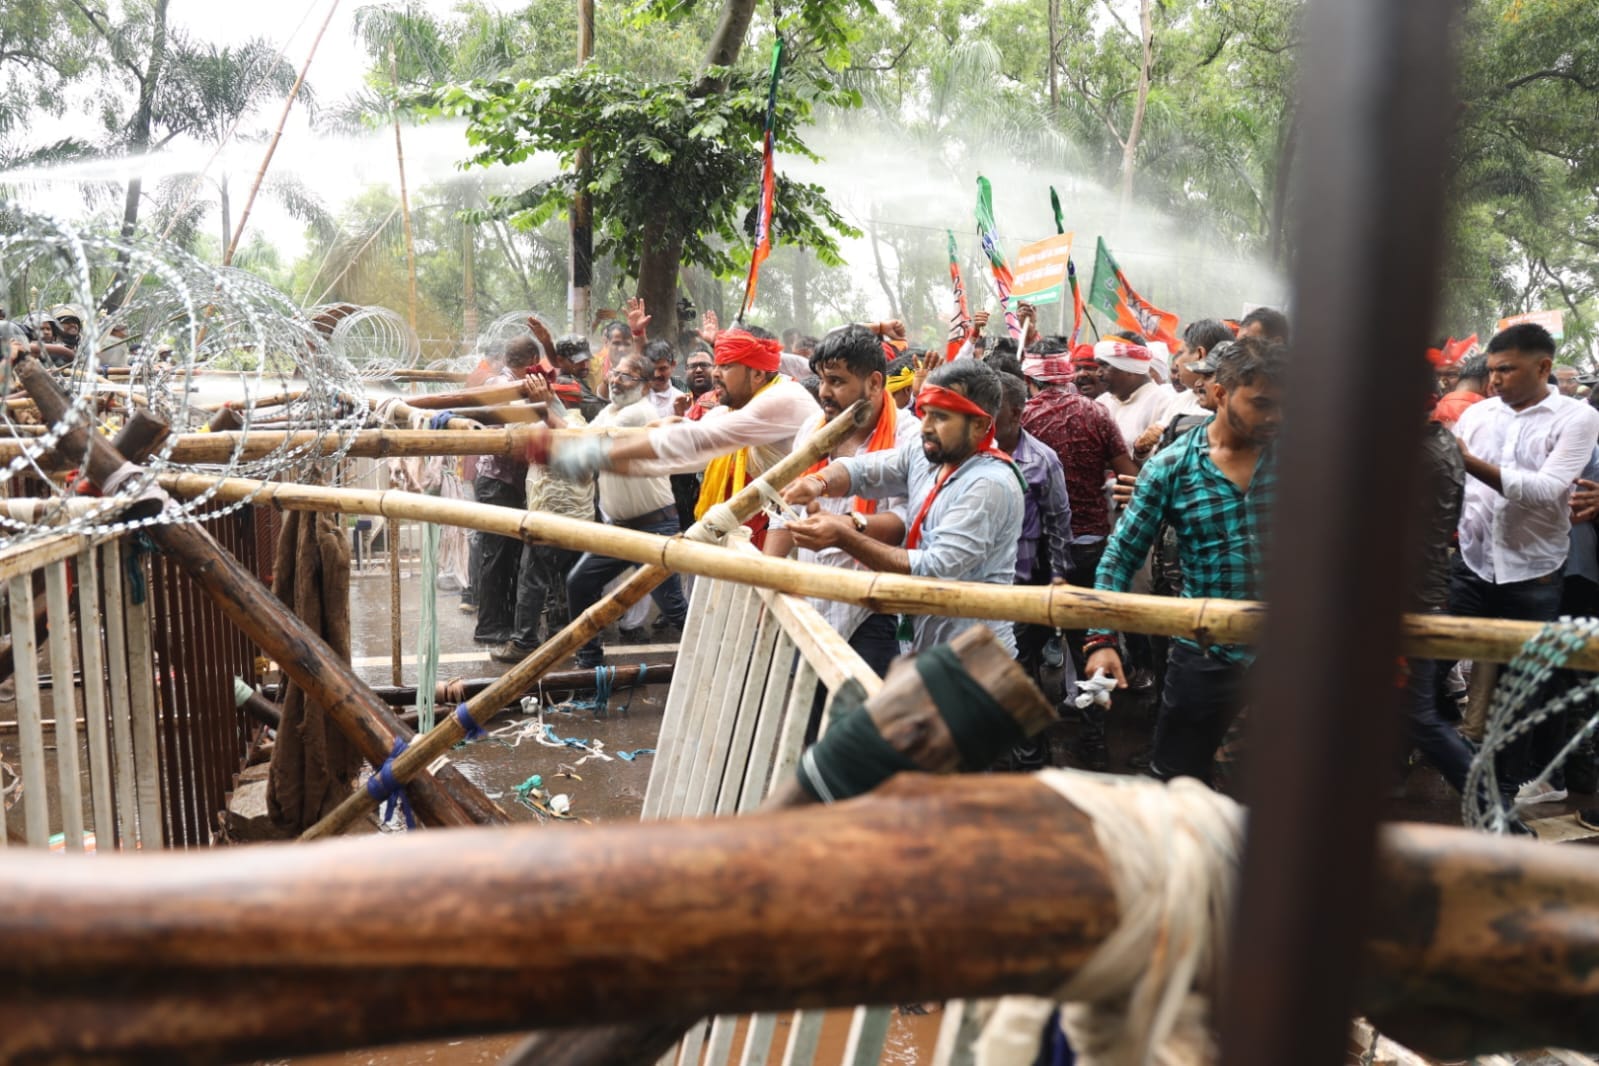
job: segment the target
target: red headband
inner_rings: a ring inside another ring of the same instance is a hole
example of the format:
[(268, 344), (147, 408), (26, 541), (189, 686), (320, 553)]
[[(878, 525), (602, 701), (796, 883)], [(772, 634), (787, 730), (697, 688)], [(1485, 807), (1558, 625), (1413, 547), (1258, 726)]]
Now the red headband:
[(779, 369), (782, 349), (779, 340), (758, 338), (741, 329), (731, 329), (717, 335), (714, 347), (714, 356), (716, 364), (740, 363), (758, 371), (775, 372)]
[(1093, 345), (1084, 343), (1074, 347), (1072, 353), (1071, 360), (1074, 367), (1080, 367), (1093, 368), (1097, 366)]
[(925, 407), (935, 407), (974, 417), (987, 418), (990, 424), (988, 431), (977, 446), (977, 452), (986, 452), (992, 447), (995, 434), (994, 417), (960, 393), (937, 385), (925, 385), (917, 396), (918, 409)]

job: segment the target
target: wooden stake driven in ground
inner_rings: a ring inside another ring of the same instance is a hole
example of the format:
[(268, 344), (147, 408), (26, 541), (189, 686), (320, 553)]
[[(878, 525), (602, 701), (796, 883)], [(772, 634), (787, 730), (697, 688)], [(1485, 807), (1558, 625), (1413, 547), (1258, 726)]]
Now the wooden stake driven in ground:
[[(498, 682), (465, 703), (464, 711), (471, 721), (484, 720), (615, 621), (669, 577), (673, 571), (658, 564), (648, 564), (633, 572), (617, 589), (597, 602), (499, 678)], [(869, 409), (861, 400), (816, 431), (805, 443), (724, 503), (738, 523), (758, 513), (765, 504), (765, 493), (774, 493), (799, 476), (855, 430)], [(393, 762), (390, 772), (402, 784), (467, 736), (468, 727), (457, 714), (448, 714)], [(360, 789), (301, 838), (311, 840), (342, 831), (378, 805), (369, 793)], [(683, 535), (687, 539), (709, 539), (716, 535), (708, 523), (715, 509)]]
[[(1089, 959), (1120, 919), (1104, 856), (1090, 819), (1031, 774), (942, 778), (905, 774), (856, 801), (741, 817), (585, 827), (554, 833), (505, 828), (177, 853), (80, 857), (11, 851), (0, 869), (0, 1061), (216, 1063), (530, 1027), (624, 1024), (717, 1014), (1055, 992)], [(1433, 826), (1384, 829), (1359, 1009), (1384, 1031), (1424, 1053), (1452, 1056), (1538, 1046), (1599, 1047), (1599, 992), (1591, 960), (1599, 956), (1599, 868), (1588, 849), (1558, 847)]]
[[(1068, 586), (1003, 586), (842, 569), (718, 549), (707, 545), (553, 515), (408, 493), (324, 488), (197, 475), (164, 475), (159, 483), (177, 495), (192, 496), (214, 489), (219, 500), (251, 499), (281, 507), (386, 516), (448, 524), (640, 562), (792, 594), (863, 605), (878, 613), (930, 614), (1023, 622), (1058, 628), (1106, 628), (1126, 632), (1186, 636), (1204, 644), (1254, 644), (1265, 616), (1262, 604), (1247, 601), (1179, 598), (1103, 592)], [(1540, 630), (1540, 624), (1510, 620), (1410, 614), (1403, 619), (1404, 653), (1421, 658), (1510, 662)], [(1575, 669), (1599, 671), (1599, 640), (1573, 652), (1569, 665)]]
[[(389, 707), (374, 696), (352, 667), (338, 656), (196, 523), (156, 523), (147, 530), (160, 549), (173, 557), (239, 627), (317, 702), (375, 766), (386, 760), (397, 738), (408, 737), (412, 732), (397, 721)], [(418, 783), (410, 795), (419, 816), (432, 824), (493, 824), (507, 822), (505, 814), (452, 766), (445, 766)], [(94, 484), (101, 487), (130, 466), (105, 438), (76, 427), (63, 435), (57, 450), (72, 458), (82, 457), (83, 470)], [(61, 419), (69, 403), (56, 381), (36, 360), (29, 357), (14, 362), (16, 376), (52, 423)], [(157, 497), (165, 498), (160, 489), (151, 490)]]

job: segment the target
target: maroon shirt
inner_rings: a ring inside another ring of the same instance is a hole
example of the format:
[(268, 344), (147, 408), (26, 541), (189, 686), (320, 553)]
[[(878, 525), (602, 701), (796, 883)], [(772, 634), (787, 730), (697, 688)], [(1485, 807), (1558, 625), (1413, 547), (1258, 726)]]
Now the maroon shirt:
[(1111, 461), (1128, 451), (1121, 433), (1105, 407), (1081, 395), (1061, 388), (1046, 388), (1028, 401), (1022, 416), (1022, 428), (1056, 453), (1063, 465), (1071, 514), (1073, 539), (1107, 537), (1110, 530), (1109, 512), (1104, 486)]

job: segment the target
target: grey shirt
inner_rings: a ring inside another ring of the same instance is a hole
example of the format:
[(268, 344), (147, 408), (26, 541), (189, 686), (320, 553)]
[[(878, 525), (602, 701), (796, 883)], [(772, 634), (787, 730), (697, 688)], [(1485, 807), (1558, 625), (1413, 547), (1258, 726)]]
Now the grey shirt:
[[(999, 460), (981, 454), (969, 459), (953, 472), (925, 514), (918, 547), (907, 551), (912, 576), (1013, 585), (1018, 543), (1021, 537), (1024, 498), (1015, 468)], [(908, 497), (908, 512), (912, 523), (934, 488), (939, 468), (926, 460), (919, 437), (902, 442), (897, 449), (837, 460), (850, 476), (849, 493), (870, 498)], [(1011, 622), (913, 615), (913, 652), (946, 642), (975, 623), (989, 626), (1012, 656), (1016, 651)]]

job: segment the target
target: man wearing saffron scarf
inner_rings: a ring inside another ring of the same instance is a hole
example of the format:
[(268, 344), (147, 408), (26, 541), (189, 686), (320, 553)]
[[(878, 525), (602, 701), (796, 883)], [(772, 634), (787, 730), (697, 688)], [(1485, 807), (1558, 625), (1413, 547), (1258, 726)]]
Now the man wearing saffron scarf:
[[(880, 339), (863, 325), (849, 325), (830, 332), (816, 347), (809, 364), (819, 378), (820, 412), (807, 421), (795, 437), (795, 447), (857, 400), (865, 399), (871, 407), (867, 421), (810, 472), (818, 472), (831, 462), (845, 457), (892, 451), (902, 446), (914, 447), (920, 440), (920, 423), (911, 411), (898, 409), (885, 387), (886, 353)], [(879, 500), (847, 496), (816, 500), (808, 517), (792, 524), (774, 519), (764, 549), (767, 554), (785, 557), (796, 545), (798, 561), (855, 569), (867, 569), (861, 562), (836, 546), (821, 543), (850, 529), (888, 546), (900, 545), (910, 518), (904, 496)], [(810, 601), (879, 676), (885, 675), (888, 665), (899, 653), (896, 616), (876, 613), (855, 605), (817, 599)]]
[[(884, 451), (842, 459), (793, 483), (783, 495), (796, 508), (823, 497), (859, 496), (878, 499), (907, 495), (911, 518), (903, 547), (889, 546), (854, 529), (831, 524), (817, 528), (816, 547), (838, 547), (871, 569), (884, 572), (1012, 585), (1023, 518), (1022, 478), (1010, 458), (994, 447), (995, 420), (1002, 400), (999, 374), (978, 360), (960, 359), (934, 370), (917, 398), (922, 416), (921, 440)], [(912, 620), (911, 644), (915, 652), (946, 642), (971, 625), (987, 624), (1013, 656), (1016, 650), (1011, 622), (916, 615)]]
[(600, 471), (650, 477), (705, 469), (695, 515), (699, 519), (713, 506), (726, 500), (789, 453), (798, 428), (817, 413), (817, 404), (803, 386), (780, 373), (781, 345), (775, 338), (758, 337), (740, 327), (720, 332), (715, 343), (713, 378), (719, 404), (698, 421), (680, 421), (656, 427), (646, 435), (617, 440), (594, 437), (563, 441), (555, 448), (546, 435), (533, 438), (529, 451), (531, 461), (545, 461), (556, 475), (575, 480)]

